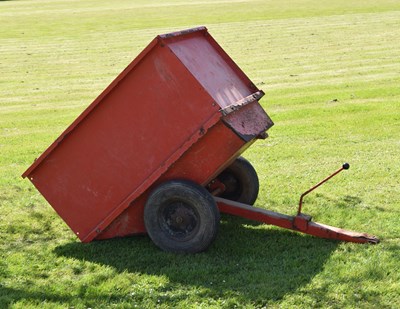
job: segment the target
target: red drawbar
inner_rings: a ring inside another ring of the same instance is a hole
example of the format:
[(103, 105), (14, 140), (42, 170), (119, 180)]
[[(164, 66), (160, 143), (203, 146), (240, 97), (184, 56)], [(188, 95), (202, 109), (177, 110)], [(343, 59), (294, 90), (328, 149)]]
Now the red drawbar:
[(350, 231), (314, 222), (312, 222), (310, 216), (303, 214), (299, 214), (296, 216), (290, 216), (258, 208), (224, 199), (215, 197), (215, 199), (221, 212), (237, 216), (264, 223), (269, 224), (319, 237), (357, 243), (371, 243), (375, 244), (379, 242), (378, 238), (369, 234)]

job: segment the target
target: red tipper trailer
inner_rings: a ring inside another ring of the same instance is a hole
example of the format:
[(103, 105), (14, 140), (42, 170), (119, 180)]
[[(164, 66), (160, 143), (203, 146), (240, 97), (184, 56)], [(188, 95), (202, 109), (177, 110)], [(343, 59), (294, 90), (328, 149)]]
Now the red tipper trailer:
[[(157, 36), (138, 56), (24, 173), (61, 217), (83, 242), (143, 233), (147, 232), (154, 242), (164, 250), (178, 252), (198, 252), (206, 249), (215, 237), (219, 221), (219, 209), (229, 213), (245, 216), (242, 212), (252, 212), (253, 219), (268, 223), (263, 216), (270, 216), (271, 212), (244, 205), (254, 203), (258, 192), (258, 178), (250, 163), (239, 157), (255, 140), (267, 137), (266, 131), (274, 124), (257, 101), (265, 94), (256, 87), (217, 43), (203, 26), (183, 31)], [(293, 224), (295, 218), (277, 214), (284, 223), (299, 231)], [(361, 238), (371, 242), (376, 240), (363, 233)]]

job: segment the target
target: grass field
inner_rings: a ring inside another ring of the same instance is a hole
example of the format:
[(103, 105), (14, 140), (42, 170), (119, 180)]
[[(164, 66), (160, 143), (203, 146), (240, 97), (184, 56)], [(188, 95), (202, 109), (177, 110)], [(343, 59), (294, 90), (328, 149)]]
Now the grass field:
[[(198, 0), (134, 1), (22, 0), (0, 2), (0, 308), (82, 308), (221, 307), (225, 308), (260, 307), (283, 308), (303, 307), (340, 308), (400, 308), (400, 2), (387, 0), (226, 1)], [(378, 245), (359, 245), (320, 239), (264, 225), (256, 225), (242, 219), (223, 217), (217, 240), (207, 252), (190, 256), (169, 254), (159, 251), (146, 236), (82, 244), (28, 181), (19, 176), (147, 44), (157, 34), (204, 24), (220, 44), (266, 95), (261, 102), (275, 123), (267, 140), (257, 142), (244, 155), (253, 162), (259, 174), (261, 189), (257, 206), (293, 215), (300, 194), (348, 160), (352, 168), (326, 184), (306, 198), (304, 211), (313, 215), (316, 221), (377, 235), (383, 241)]]

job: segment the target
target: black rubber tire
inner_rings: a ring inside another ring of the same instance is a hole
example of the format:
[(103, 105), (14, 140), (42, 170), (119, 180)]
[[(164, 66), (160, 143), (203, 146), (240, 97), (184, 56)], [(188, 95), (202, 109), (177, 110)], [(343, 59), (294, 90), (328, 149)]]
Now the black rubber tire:
[(219, 197), (246, 204), (250, 205), (254, 204), (257, 198), (259, 191), (259, 180), (256, 172), (254, 168), (249, 161), (242, 157), (238, 157), (233, 163), (220, 174), (217, 178), (220, 181), (225, 185), (226, 189), (224, 192), (219, 195)]
[(214, 240), (217, 234), (220, 219), (220, 215), (216, 203), (210, 193), (203, 187), (193, 182), (185, 180), (172, 180), (158, 186), (150, 195), (146, 203), (144, 210), (144, 220), (146, 229), (153, 242), (160, 248), (165, 251), (179, 253), (197, 253), (206, 250)]

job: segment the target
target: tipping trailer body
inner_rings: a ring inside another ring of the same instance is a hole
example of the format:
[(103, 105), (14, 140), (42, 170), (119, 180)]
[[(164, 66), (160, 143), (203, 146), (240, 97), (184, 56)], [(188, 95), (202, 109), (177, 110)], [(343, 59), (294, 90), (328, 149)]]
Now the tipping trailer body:
[(157, 36), (132, 62), (32, 165), (23, 175), (30, 180), (79, 238), (82, 242), (146, 232), (143, 221), (143, 209), (146, 197), (153, 187), (166, 180), (175, 178), (186, 179), (205, 185), (214, 178), (258, 138), (264, 138), (266, 130), (274, 124), (257, 101), (263, 94), (214, 40), (205, 27)]

